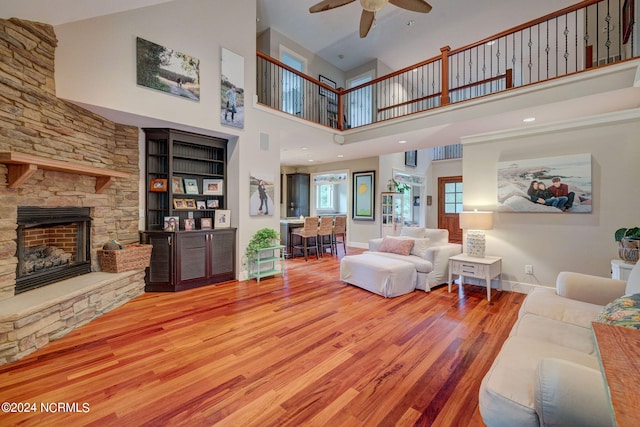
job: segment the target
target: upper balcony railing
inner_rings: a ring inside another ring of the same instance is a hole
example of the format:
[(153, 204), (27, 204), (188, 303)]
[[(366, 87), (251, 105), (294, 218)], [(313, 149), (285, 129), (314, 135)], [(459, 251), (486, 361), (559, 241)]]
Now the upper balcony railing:
[(425, 111), (447, 105), (545, 81), (634, 58), (634, 0), (586, 0), (579, 3), (510, 29), (467, 46), (451, 50), (448, 46), (442, 48), (440, 55), (353, 88), (346, 89), (336, 88), (305, 75), (262, 53), (257, 53), (257, 83), (259, 103), (322, 125), (337, 129), (349, 129)]

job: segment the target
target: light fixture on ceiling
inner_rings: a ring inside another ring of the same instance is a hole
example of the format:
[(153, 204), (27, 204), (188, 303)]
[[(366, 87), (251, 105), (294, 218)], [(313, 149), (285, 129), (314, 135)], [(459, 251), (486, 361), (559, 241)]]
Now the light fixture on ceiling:
[(309, 148), (305, 147), (301, 147), (302, 150), (306, 150)]
[(383, 8), (388, 2), (390, 0), (360, 0), (361, 5), (364, 10), (371, 12), (377, 12)]
[(308, 162), (314, 162), (314, 160), (312, 159), (308, 159)]
[(407, 26), (411, 27), (412, 26), (416, 23), (415, 22), (414, 20), (410, 20), (407, 22)]
[(345, 156), (342, 154), (338, 154), (337, 156), (338, 158), (342, 158)]
[(397, 142), (400, 144), (405, 144), (408, 142), (405, 140), (401, 140)]
[(523, 122), (527, 123), (532, 122), (533, 122), (537, 119), (534, 117), (528, 117), (523, 119)]

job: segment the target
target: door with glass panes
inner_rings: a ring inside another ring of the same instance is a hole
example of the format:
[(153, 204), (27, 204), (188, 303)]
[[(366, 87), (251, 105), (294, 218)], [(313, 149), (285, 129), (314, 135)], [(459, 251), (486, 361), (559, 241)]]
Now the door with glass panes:
[(462, 231), (459, 226), (459, 214), (462, 210), (462, 189), (463, 185), (462, 180), (462, 176), (454, 176), (450, 177), (442, 177), (438, 178), (438, 228), (449, 230), (449, 241), (455, 243), (462, 243)]

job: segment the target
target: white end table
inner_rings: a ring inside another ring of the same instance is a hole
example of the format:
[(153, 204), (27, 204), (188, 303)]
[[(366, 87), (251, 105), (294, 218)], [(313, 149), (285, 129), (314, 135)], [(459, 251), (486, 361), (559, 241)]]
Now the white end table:
[(487, 285), (487, 296), (489, 303), (491, 300), (491, 280), (499, 276), (499, 290), (502, 290), (501, 275), (501, 265), (502, 257), (486, 256), (482, 258), (469, 256), (465, 254), (460, 254), (449, 258), (449, 272), (448, 291), (451, 292), (452, 284), (453, 283), (452, 276), (457, 274), (460, 278), (460, 286), (463, 286), (465, 277), (471, 277), (485, 280)]
[(627, 263), (621, 259), (615, 259), (611, 261), (611, 266), (612, 278), (614, 279), (627, 281), (629, 277), (631, 271), (636, 264)]

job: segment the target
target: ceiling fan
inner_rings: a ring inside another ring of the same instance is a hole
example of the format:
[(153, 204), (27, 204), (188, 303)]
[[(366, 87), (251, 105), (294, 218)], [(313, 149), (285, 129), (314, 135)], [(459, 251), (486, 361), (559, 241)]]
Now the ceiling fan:
[[(360, 22), (359, 34), (361, 38), (366, 37), (373, 24), (375, 17), (375, 13), (382, 9), (388, 3), (407, 10), (424, 13), (428, 13), (433, 8), (424, 0), (359, 0), (363, 9)], [(329, 10), (352, 3), (357, 0), (324, 0), (310, 7), (309, 12), (314, 13)]]

